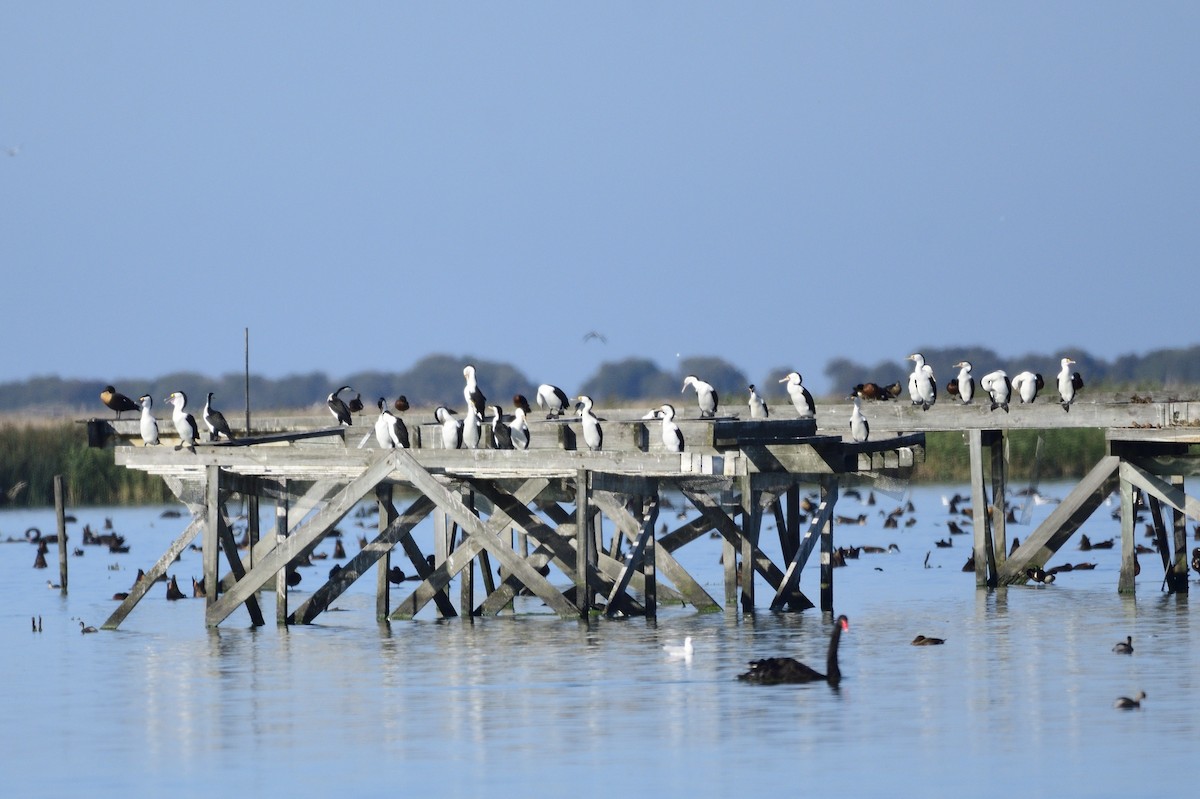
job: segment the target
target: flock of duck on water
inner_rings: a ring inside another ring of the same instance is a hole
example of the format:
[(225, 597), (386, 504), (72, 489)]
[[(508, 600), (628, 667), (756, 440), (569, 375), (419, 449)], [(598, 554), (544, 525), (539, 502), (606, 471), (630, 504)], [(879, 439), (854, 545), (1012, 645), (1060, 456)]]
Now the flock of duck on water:
[[(513, 395), (513, 413), (507, 416), (499, 404), (488, 405), (478, 383), (474, 364), (463, 368), (465, 383), (462, 393), (468, 409), (461, 419), (448, 407), (440, 404), (434, 411), (435, 421), (442, 426), (442, 443), (445, 448), (480, 448), (485, 414), (491, 416), (491, 449), (528, 449), (530, 440), (528, 417), (533, 411), (524, 394)], [(1000, 408), (1007, 412), (1014, 393), (1022, 404), (1034, 402), (1045, 384), (1042, 374), (1024, 370), (1011, 378), (1001, 369), (980, 377), (979, 388), (988, 395), (992, 411)], [(373, 428), (379, 445), (385, 448), (409, 448), (408, 428), (396, 413), (410, 409), (406, 397), (402, 395), (389, 405), (385, 398), (378, 398), (379, 415)], [(884, 401), (898, 399), (902, 388), (898, 381), (888, 386), (872, 382), (855, 385), (850, 393), (855, 405), (849, 423), (850, 436), (856, 443), (869, 440), (869, 422), (862, 410), (862, 400)], [(158, 425), (152, 412), (153, 398), (143, 394), (136, 402), (109, 385), (100, 394), (101, 401), (119, 416), (126, 411), (141, 411), (140, 432), (145, 445), (159, 444)], [(908, 378), (908, 393), (912, 404), (927, 410), (937, 402), (938, 389), (934, 371), (919, 352), (907, 357), (915, 364)], [(181, 443), (175, 448), (193, 451), (200, 432), (195, 417), (186, 411), (187, 395), (177, 390), (164, 400), (172, 406), (172, 421)], [(576, 396), (574, 409), (580, 418), (585, 443), (592, 452), (603, 449), (603, 424), (589, 395)], [(661, 441), (668, 452), (682, 452), (685, 444), (673, 405), (665, 403), (642, 417), (661, 420)], [(799, 418), (815, 418), (816, 405), (799, 372), (793, 371), (780, 379)], [(716, 417), (720, 399), (713, 385), (692, 374), (684, 378), (682, 390), (694, 389), (701, 419)], [(947, 384), (946, 391), (964, 405), (974, 402), (976, 384), (970, 361), (963, 360), (953, 365), (959, 371)], [(1068, 412), (1083, 384), (1080, 374), (1069, 369), (1076, 361), (1063, 357), (1057, 379), (1060, 406)], [(554, 384), (540, 384), (535, 395), (536, 404), (553, 420), (561, 417), (571, 403), (566, 393)], [(363, 410), (361, 394), (347, 402), (338, 395), (353, 389), (343, 385), (328, 395), (325, 405), (340, 425), (353, 425), (353, 413)], [(213, 392), (209, 392), (201, 415), (211, 441), (235, 439), (223, 414), (213, 407)], [(750, 419), (769, 419), (770, 409), (753, 384), (749, 385), (747, 403)]]

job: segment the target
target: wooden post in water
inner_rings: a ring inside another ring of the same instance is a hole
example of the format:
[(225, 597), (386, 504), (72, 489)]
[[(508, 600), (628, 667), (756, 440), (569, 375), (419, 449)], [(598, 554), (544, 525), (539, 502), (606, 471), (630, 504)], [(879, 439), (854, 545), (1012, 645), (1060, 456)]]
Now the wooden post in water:
[(1008, 462), (1006, 431), (1001, 430), (991, 432), (989, 444), (991, 456), (992, 507), (991, 520), (993, 564), (989, 578), (989, 587), (997, 584), (999, 571), (1007, 557), (1006, 525), (1007, 521), (1007, 503), (1006, 499)]
[(574, 579), (576, 587), (576, 603), (582, 618), (588, 617), (593, 605), (593, 587), (589, 578), (588, 564), (591, 560), (591, 543), (594, 539), (590, 532), (591, 509), (588, 473), (586, 469), (578, 469), (576, 475), (576, 565)]
[(967, 432), (969, 443), (969, 454), (971, 473), (971, 494), (974, 535), (974, 556), (976, 583), (977, 587), (995, 587), (997, 583), (997, 575), (994, 544), (992, 534), (991, 515), (988, 511), (988, 501), (983, 469), (984, 430), (970, 428)]
[[(439, 506), (433, 512), (434, 538), (434, 558), (435, 568), (440, 568), (446, 561), (450, 554), (453, 529), (449, 515)], [(449, 617), (439, 605), (438, 610), (438, 616), (442, 618)], [(445, 596), (449, 596), (448, 592), (442, 591)]]
[[(1173, 535), (1174, 557), (1167, 581), (1169, 589), (1173, 592), (1188, 594), (1188, 558), (1186, 516), (1181, 508), (1173, 508)], [(1171, 483), (1182, 495), (1186, 495), (1183, 475), (1173, 475), (1169, 478)]]
[(1122, 474), (1120, 480), (1121, 544), (1121, 560), (1118, 585), (1118, 593), (1135, 593), (1135, 560), (1136, 556), (1134, 534), (1136, 514), (1134, 485)]
[[(390, 597), (389, 574), (391, 566), (391, 551), (389, 547), (389, 551), (382, 555), (378, 561), (376, 587), (376, 605), (377, 621), (386, 622), (390, 614)], [(393, 484), (386, 482), (381, 482), (375, 489), (378, 511), (378, 530), (382, 534), (398, 516), (393, 503)]]
[(753, 490), (750, 478), (748, 474), (740, 480), (741, 538), (740, 580), (741, 584), (741, 605), (743, 613), (752, 613), (755, 605), (754, 549), (758, 544), (762, 515), (758, 500), (761, 493)]
[[(647, 618), (653, 619), (657, 617), (656, 558), (657, 554), (656, 535), (655, 527), (657, 523), (659, 505), (656, 498), (652, 509), (651, 529), (643, 553), (643, 572), (645, 583), (644, 593), (645, 601), (645, 611)], [(639, 495), (638, 500), (645, 513), (647, 507), (646, 498)]]
[[(280, 493), (275, 505), (275, 539), (277, 548), (284, 546), (288, 535), (288, 520), (289, 486), (287, 480), (281, 480)], [(286, 626), (288, 615), (288, 595), (287, 570), (286, 565), (276, 574), (276, 609), (277, 625)]]
[[(459, 573), (460, 581), (460, 615), (467, 620), (473, 620), (475, 604), (474, 600), (475, 572), (476, 563), (481, 563), (480, 558), (481, 552)], [(476, 513), (474, 492), (464, 488), (463, 495), (463, 505), (472, 513)], [(467, 539), (468, 535), (464, 529), (463, 534), (463, 543)]]
[(833, 612), (833, 569), (832, 562), (834, 547), (833, 535), (834, 515), (831, 508), (836, 505), (839, 494), (839, 481), (836, 475), (821, 476), (820, 487), (821, 504), (823, 509), (828, 509), (827, 517), (820, 531), (821, 558), (820, 565), (820, 607), (823, 612)]
[(220, 546), (221, 509), (220, 496), (221, 468), (216, 465), (206, 466), (205, 484), (206, 514), (202, 542), (202, 562), (203, 578), (206, 589), (206, 608), (210, 607), (216, 602), (218, 595), (219, 578), (218, 571)]
[(68, 592), (68, 571), (65, 498), (63, 476), (59, 474), (53, 476), (53, 487), (55, 499), (59, 570), (60, 576), (60, 593), (65, 596)]

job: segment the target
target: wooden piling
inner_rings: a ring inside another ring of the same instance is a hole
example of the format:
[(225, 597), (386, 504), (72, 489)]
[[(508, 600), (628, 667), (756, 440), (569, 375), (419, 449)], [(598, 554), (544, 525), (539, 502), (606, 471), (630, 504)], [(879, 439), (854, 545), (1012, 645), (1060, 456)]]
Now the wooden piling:
[(53, 475), (53, 486), (56, 514), (56, 524), (58, 547), (58, 558), (60, 578), (60, 593), (64, 596), (68, 594), (68, 564), (64, 482), (62, 475)]

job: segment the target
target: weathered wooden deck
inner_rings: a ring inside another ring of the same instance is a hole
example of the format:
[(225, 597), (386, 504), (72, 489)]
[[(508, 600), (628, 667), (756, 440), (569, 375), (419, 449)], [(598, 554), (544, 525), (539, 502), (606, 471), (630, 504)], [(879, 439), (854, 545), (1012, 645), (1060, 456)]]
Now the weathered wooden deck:
[[(1119, 591), (1133, 590), (1133, 494), (1142, 491), (1158, 525), (1170, 589), (1186, 591), (1187, 559), (1182, 517), (1200, 518), (1200, 504), (1183, 492), (1183, 479), (1198, 467), (1193, 447), (1200, 444), (1200, 403), (1076, 404), (1068, 414), (1054, 403), (1012, 407), (1010, 412), (942, 403), (928, 411), (892, 402), (866, 404), (873, 440), (859, 445), (845, 440), (851, 405), (820, 405), (817, 420), (796, 419), (789, 407), (770, 420), (678, 419), (687, 443), (683, 454), (664, 451), (657, 421), (641, 419), (643, 411), (605, 410), (605, 450), (586, 451), (578, 420), (532, 421), (529, 451), (441, 449), (440, 430), (425, 410), (406, 413), (413, 449), (380, 450), (373, 434), (374, 412), (362, 413), (351, 428), (331, 427), (329, 416), (260, 418), (236, 442), (198, 443), (196, 453), (171, 447), (171, 424), (160, 422), (163, 446), (140, 447), (137, 421), (90, 420), (89, 442), (115, 446), (117, 464), (161, 476), (192, 512), (193, 520), (104, 625), (115, 629), (182, 549), (203, 532), (204, 583), (209, 587), (205, 623), (215, 627), (244, 605), (255, 625), (265, 622), (258, 600), (261, 588), (274, 583), (278, 623), (309, 623), (375, 565), (379, 619), (410, 619), (432, 602), (440, 616), (498, 614), (523, 590), (532, 591), (560, 616), (654, 614), (659, 597), (688, 603), (700, 610), (754, 609), (756, 581), (769, 586), (772, 609), (800, 610), (815, 604), (800, 590), (800, 572), (819, 543), (821, 553), (820, 607), (832, 610), (834, 513), (841, 477), (859, 472), (904, 475), (924, 457), (924, 432), (962, 430), (970, 446), (977, 583), (982, 586), (1024, 582), (1029, 565), (1044, 565), (1113, 490), (1121, 490), (1123, 557)], [(1106, 430), (1109, 453), (1037, 530), (1010, 556), (1005, 539), (1006, 430), (1096, 426)], [(289, 609), (286, 576), (290, 565), (303, 558), (365, 497), (378, 503), (379, 521), (376, 537), (296, 609)], [(722, 538), (725, 585), (724, 605), (712, 598), (672, 555), (712, 531)], [(667, 533), (655, 530), (664, 489), (681, 492), (697, 515)], [(249, 502), (251, 548), (243, 557), (235, 546), (225, 505), (235, 493)], [(397, 554), (421, 581), (392, 608), (386, 577)], [(783, 558), (774, 564), (758, 545), (763, 514), (774, 514)], [(805, 521), (800, 509), (800, 485), (819, 485), (820, 505)], [(258, 503), (264, 500), (276, 505), (275, 531), (258, 530)], [(423, 549), (411, 534), (416, 525), (432, 516), (435, 541)], [(572, 588), (562, 592), (546, 578), (551, 564), (571, 579)], [(1161, 510), (1164, 505), (1174, 510), (1169, 536)], [(447, 588), (457, 576), (460, 586), (457, 607)], [(601, 516), (615, 531), (603, 542)]]

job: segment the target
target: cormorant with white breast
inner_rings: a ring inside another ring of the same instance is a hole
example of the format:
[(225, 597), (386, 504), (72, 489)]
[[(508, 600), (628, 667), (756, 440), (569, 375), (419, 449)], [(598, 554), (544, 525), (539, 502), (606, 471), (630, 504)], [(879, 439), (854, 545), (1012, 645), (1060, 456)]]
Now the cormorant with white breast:
[(142, 395), (139, 399), (141, 409), (140, 428), (140, 433), (144, 443), (144, 446), (155, 445), (159, 444), (159, 433), (157, 423), (151, 412), (152, 404), (152, 399), (150, 395)]
[(864, 442), (868, 440), (869, 436), (869, 423), (867, 419), (863, 414), (861, 410), (861, 399), (856, 394), (853, 398), (854, 407), (850, 421), (850, 427), (852, 439), (856, 442)]
[(469, 405), (466, 410), (462, 427), (462, 444), (468, 449), (477, 449), (481, 440), (482, 426), (482, 419), (479, 413), (473, 405)]
[(221, 412), (212, 407), (213, 392), (208, 392), (207, 397), (202, 416), (209, 430), (211, 441), (216, 441), (220, 435), (224, 435), (229, 440), (235, 440), (228, 424)]
[(510, 426), (510, 433), (514, 449), (528, 450), (530, 441), (530, 431), (526, 419), (526, 415), (528, 411), (528, 404), (521, 395), (516, 395), (523, 401), (517, 403), (514, 409), (514, 418)]
[(122, 412), (129, 411), (136, 411), (140, 409), (140, 406), (127, 396), (121, 393), (116, 391), (112, 385), (107, 385), (100, 394), (100, 398), (107, 407), (115, 411), (116, 415), (116, 419), (120, 420)]
[(787, 383), (786, 388), (790, 398), (801, 418), (813, 418), (815, 414), (815, 406), (812, 395), (802, 384), (802, 376), (797, 372), (793, 371), (777, 382)]
[(557, 418), (563, 414), (569, 402), (567, 395), (562, 389), (550, 384), (540, 384), (536, 396), (536, 401), (539, 407), (546, 409), (548, 413), (547, 419)]
[(694, 375), (687, 375), (684, 380), (681, 393), (685, 392), (689, 385), (693, 386), (696, 392), (701, 418), (714, 418), (719, 402), (718, 394), (712, 385), (700, 379)]
[(996, 370), (982, 377), (980, 381), (980, 387), (989, 394), (991, 401), (991, 406), (990, 410), (994, 411), (997, 407), (1001, 407), (1007, 413), (1009, 409), (1009, 401), (1011, 394), (1011, 383), (1006, 373), (1002, 370)]
[(910, 396), (914, 405), (921, 405), (926, 412), (936, 401), (937, 395), (936, 381), (934, 377), (932, 367), (926, 363), (921, 353), (910, 354), (907, 359), (914, 361), (914, 369), (909, 378), (909, 386)]
[(749, 395), (748, 402), (750, 417), (753, 419), (765, 419), (769, 417), (769, 409), (766, 402), (757, 394), (755, 385), (752, 384), (748, 386)]
[(442, 425), (442, 441), (444, 449), (458, 449), (462, 443), (462, 422), (455, 418), (452, 411), (444, 406), (439, 406), (434, 411), (435, 420)]
[(1057, 377), (1058, 388), (1060, 395), (1060, 404), (1064, 410), (1069, 412), (1071, 404), (1075, 401), (1077, 392), (1083, 388), (1083, 381), (1079, 373), (1070, 371), (1069, 367), (1077, 362), (1069, 358), (1065, 357), (1060, 360), (1061, 369)]
[(490, 406), (492, 417), (492, 438), (493, 448), (499, 450), (510, 450), (514, 448), (511, 430), (509, 426), (502, 421), (502, 408), (498, 405)]
[(173, 393), (165, 400), (173, 405), (172, 419), (177, 432), (180, 437), (181, 443), (175, 449), (187, 448), (191, 452), (195, 452), (195, 442), (198, 436), (198, 430), (196, 422), (193, 416), (185, 411), (187, 400), (186, 394), (180, 391)]
[(960, 401), (964, 404), (970, 404), (973, 399), (975, 384), (974, 379), (971, 373), (972, 366), (969, 361), (963, 360), (954, 365), (959, 371), (957, 377), (957, 390)]
[(1043, 375), (1024, 370), (1011, 379), (1011, 388), (1016, 391), (1022, 404), (1033, 403), (1039, 391), (1044, 385)]
[(337, 421), (341, 424), (351, 426), (352, 422), (351, 414), (348, 407), (344, 401), (337, 396), (342, 390), (352, 390), (350, 386), (342, 386), (327, 396), (327, 406)]
[(583, 433), (585, 441), (590, 451), (597, 451), (602, 449), (603, 437), (603, 432), (600, 421), (593, 411), (593, 401), (588, 395), (582, 395), (577, 398)]
[(486, 398), (478, 386), (476, 376), (476, 367), (470, 364), (463, 368), (463, 374), (466, 381), (463, 392), (464, 398), (468, 405), (474, 408), (477, 413), (481, 416), (486, 410)]
[(671, 404), (663, 404), (657, 412), (662, 421), (661, 435), (664, 446), (671, 452), (682, 452), (684, 447), (684, 440), (681, 430), (674, 421), (675, 415), (675, 410)]
[(377, 441), (382, 448), (409, 448), (408, 431), (403, 421), (390, 412), (386, 399), (381, 397), (377, 403), (380, 414), (374, 426), (374, 430)]

